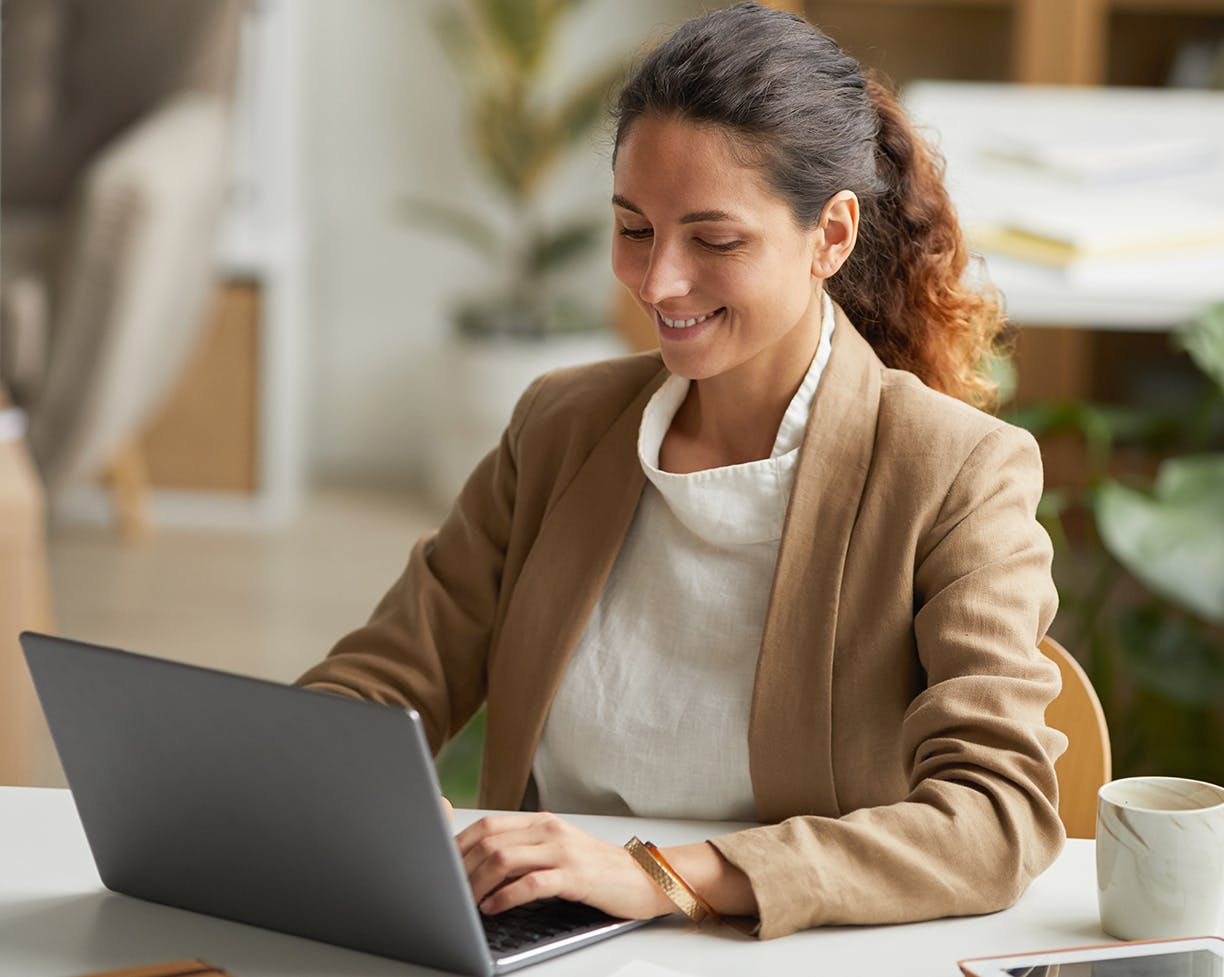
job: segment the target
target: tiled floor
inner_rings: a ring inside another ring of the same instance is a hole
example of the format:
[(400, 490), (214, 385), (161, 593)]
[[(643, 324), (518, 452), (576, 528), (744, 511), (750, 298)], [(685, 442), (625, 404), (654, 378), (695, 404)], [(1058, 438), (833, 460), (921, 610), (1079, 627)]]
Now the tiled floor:
[[(416, 538), (437, 522), (441, 513), (414, 498), (367, 490), (333, 489), (315, 493), (294, 527), (276, 534), (227, 534), (161, 530), (143, 546), (124, 546), (110, 529), (72, 527), (53, 530), (50, 554), (56, 631), (67, 636), (280, 681), (289, 681), (325, 654), (337, 637), (364, 621), (380, 596), (399, 573)], [(63, 781), (47, 732), (41, 729), (35, 776), (38, 784), (62, 785)]]

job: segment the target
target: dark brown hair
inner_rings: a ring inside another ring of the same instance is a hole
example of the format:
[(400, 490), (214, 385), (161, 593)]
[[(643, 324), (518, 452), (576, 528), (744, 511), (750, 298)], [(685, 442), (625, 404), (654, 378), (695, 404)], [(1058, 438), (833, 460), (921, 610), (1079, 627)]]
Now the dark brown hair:
[(861, 214), (858, 243), (841, 270), (827, 282), (827, 289), (887, 366), (911, 371), (931, 387), (978, 406), (990, 406), (996, 390), (987, 370), (1004, 321), (996, 295), (976, 290), (964, 281), (969, 255), (944, 185), (942, 160), (918, 134), (889, 90), (871, 77), (830, 38), (795, 15), (748, 2), (690, 20), (644, 59), (622, 89), (617, 108), (617, 147), (641, 116), (677, 117), (727, 128), (754, 157), (774, 190), (787, 201), (799, 227), (815, 226), (829, 197), (846, 188), (859, 196)]

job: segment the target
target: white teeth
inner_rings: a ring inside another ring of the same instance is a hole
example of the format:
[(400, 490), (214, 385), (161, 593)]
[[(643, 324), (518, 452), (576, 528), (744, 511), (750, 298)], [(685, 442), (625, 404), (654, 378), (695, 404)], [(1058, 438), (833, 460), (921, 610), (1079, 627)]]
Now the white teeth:
[(720, 309), (695, 318), (683, 319), (671, 319), (659, 312), (659, 316), (666, 326), (670, 328), (687, 328), (704, 321), (716, 314)]

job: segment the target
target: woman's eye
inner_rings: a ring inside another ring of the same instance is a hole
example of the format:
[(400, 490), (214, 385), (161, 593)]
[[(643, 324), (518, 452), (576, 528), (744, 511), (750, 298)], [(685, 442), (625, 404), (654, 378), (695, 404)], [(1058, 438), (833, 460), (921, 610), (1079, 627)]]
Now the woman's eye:
[(700, 239), (697, 239), (698, 243), (706, 249), (717, 252), (730, 252), (742, 246), (745, 242), (742, 240), (736, 240), (720, 243), (711, 242)]
[(621, 227), (619, 233), (623, 236), (631, 240), (645, 240), (650, 238), (652, 234), (652, 229), (648, 228), (635, 228)]

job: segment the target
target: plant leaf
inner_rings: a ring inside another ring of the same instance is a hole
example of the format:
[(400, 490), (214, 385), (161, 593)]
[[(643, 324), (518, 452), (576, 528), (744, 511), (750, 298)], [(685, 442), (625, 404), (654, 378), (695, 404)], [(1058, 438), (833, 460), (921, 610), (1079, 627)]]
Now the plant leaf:
[(514, 202), (526, 201), (532, 193), (531, 179), (534, 157), (538, 150), (534, 144), (535, 137), (530, 127), (530, 120), (524, 112), (515, 91), (507, 90), (495, 93), (486, 93), (485, 97), (474, 102), (471, 112), (470, 136), (481, 162), (498, 187)]
[(1047, 488), (1039, 500), (1036, 512), (1036, 516), (1039, 521), (1050, 520), (1060, 518), (1071, 506), (1071, 500), (1065, 490), (1054, 488)]
[(1209, 308), (1185, 330), (1174, 335), (1174, 343), (1188, 353), (1200, 369), (1211, 378), (1224, 394), (1224, 303), (1219, 303)]
[(618, 90), (627, 70), (625, 62), (619, 60), (605, 66), (582, 82), (558, 107), (556, 113), (556, 124), (566, 144), (572, 144), (587, 136), (593, 128), (606, 120), (609, 115), (613, 93)]
[(432, 28), (460, 80), (467, 83), (477, 71), (481, 62), (479, 55), (479, 41), (472, 28), (462, 13), (462, 8), (444, 6), (436, 11), (432, 19)]
[(1141, 685), (1179, 703), (1198, 706), (1209, 706), (1224, 701), (1224, 650), (1183, 618), (1155, 606), (1124, 611), (1118, 618), (1118, 636), (1123, 656)]
[(418, 197), (405, 197), (401, 202), (401, 211), (406, 220), (439, 230), (468, 245), (492, 260), (497, 260), (502, 255), (502, 245), (492, 226), (477, 216), (459, 208)]
[(1038, 437), (1063, 433), (1075, 433), (1083, 435), (1086, 440), (1110, 440), (1112, 435), (1105, 418), (1100, 415), (1093, 405), (1084, 402), (1057, 400), (1038, 403), (1014, 409), (1006, 413), (1006, 418), (1009, 422), (1025, 428)]
[(534, 187), (565, 152), (588, 136), (596, 126), (603, 123), (609, 116), (612, 94), (625, 71), (625, 65), (617, 61), (589, 77), (576, 88), (551, 112), (539, 119), (536, 134), (535, 152), (529, 172), (528, 184)]
[(1108, 479), (1099, 486), (1092, 503), (1102, 542), (1113, 557), (1154, 592), (1214, 623), (1224, 623), (1224, 453), (1167, 460), (1162, 464), (1151, 496)]
[(459, 807), (471, 807), (477, 805), (479, 775), (482, 763), (483, 745), (486, 733), (486, 710), (482, 705), (465, 727), (449, 741), (437, 757), (436, 765), (443, 796)]
[(531, 244), (526, 270), (533, 275), (545, 275), (555, 272), (588, 253), (604, 232), (607, 222), (601, 219), (589, 218), (580, 218), (573, 220), (556, 230), (539, 234)]
[(523, 75), (530, 76), (537, 74), (549, 48), (559, 17), (550, 4), (543, 3), (539, 0), (476, 0), (477, 14), (504, 57)]
[(994, 355), (989, 353), (984, 356), (984, 365), (990, 377), (997, 389), (997, 403), (1002, 404), (1008, 403), (1014, 396), (1017, 384), (1017, 372), (1014, 360), (1009, 355)]
[(1005, 420), (1024, 428), (1038, 438), (1065, 433), (1077, 434), (1082, 437), (1094, 471), (1103, 471), (1113, 445), (1114, 431), (1110, 423), (1110, 416), (1094, 405), (1082, 402), (1061, 400), (1035, 404), (1009, 411), (1003, 415)]

